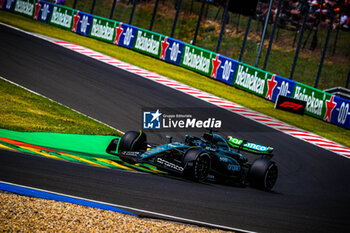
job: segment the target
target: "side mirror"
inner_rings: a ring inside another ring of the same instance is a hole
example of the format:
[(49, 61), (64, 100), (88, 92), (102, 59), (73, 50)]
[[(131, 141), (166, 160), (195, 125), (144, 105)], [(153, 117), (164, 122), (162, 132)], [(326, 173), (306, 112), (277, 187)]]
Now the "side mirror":
[(172, 138), (174, 137), (167, 135), (166, 136), (167, 140), (168, 138), (168, 143), (171, 143), (172, 142)]

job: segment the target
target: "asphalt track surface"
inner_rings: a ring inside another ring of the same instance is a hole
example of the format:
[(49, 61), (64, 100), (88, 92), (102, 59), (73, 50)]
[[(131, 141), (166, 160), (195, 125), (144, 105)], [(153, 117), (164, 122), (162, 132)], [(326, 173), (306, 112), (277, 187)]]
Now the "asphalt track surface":
[[(142, 107), (181, 107), (212, 108), (224, 123), (222, 131), (227, 134), (275, 147), (274, 159), (279, 168), (279, 178), (272, 192), (265, 192), (248, 187), (244, 188), (210, 183), (201, 184), (179, 179), (147, 174), (105, 169), (60, 161), (19, 153), (0, 150), (0, 180), (131, 207), (245, 230), (263, 232), (349, 232), (350, 182), (350, 160), (282, 133), (230, 112), (213, 106), (200, 100), (116, 68), (81, 55), (48, 42), (0, 25), (0, 76), (12, 81), (110, 125), (123, 131), (141, 128)], [(153, 140), (160, 140), (160, 134), (149, 136)], [(174, 133), (177, 138), (184, 133)]]

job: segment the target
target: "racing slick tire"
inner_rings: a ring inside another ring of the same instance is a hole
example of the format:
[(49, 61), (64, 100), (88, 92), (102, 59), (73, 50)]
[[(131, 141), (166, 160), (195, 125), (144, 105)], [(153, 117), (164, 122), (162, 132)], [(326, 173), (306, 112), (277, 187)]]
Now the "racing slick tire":
[(202, 182), (207, 179), (208, 176), (211, 168), (211, 159), (210, 155), (201, 149), (199, 148), (195, 148), (187, 151), (185, 153), (183, 161), (183, 165), (185, 169), (184, 172), (184, 176), (189, 179), (199, 182)]
[(142, 131), (140, 130), (139, 132), (133, 131), (129, 131), (124, 134), (120, 141), (118, 149), (119, 153), (125, 151), (146, 151), (147, 147), (147, 139), (146, 134)]
[(249, 177), (249, 182), (252, 187), (258, 188), (266, 191), (270, 191), (273, 187), (276, 182), (278, 175), (278, 169), (274, 162), (265, 158), (260, 158), (256, 160), (255, 160), (251, 166), (250, 169), (248, 179)]

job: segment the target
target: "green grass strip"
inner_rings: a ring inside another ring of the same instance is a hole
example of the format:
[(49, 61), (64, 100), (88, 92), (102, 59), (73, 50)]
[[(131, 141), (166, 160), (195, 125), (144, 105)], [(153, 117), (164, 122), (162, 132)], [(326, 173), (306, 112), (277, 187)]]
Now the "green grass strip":
[(0, 102), (1, 106), (0, 111), (0, 128), (1, 128), (19, 131), (40, 132), (74, 133), (79, 134), (122, 135), (121, 133), (101, 123), (97, 122), (62, 105), (43, 97), (30, 92), (6, 81), (0, 78)]

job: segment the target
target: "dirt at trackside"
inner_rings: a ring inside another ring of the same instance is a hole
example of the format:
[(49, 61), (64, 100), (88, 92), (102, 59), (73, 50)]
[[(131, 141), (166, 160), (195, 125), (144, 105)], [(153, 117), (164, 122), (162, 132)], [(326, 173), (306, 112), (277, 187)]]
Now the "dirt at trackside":
[(6, 192), (0, 191), (0, 232), (224, 232), (219, 230), (187, 225), (171, 222), (148, 219), (144, 219), (111, 211), (102, 210), (73, 204), (24, 196), (14, 194)]

